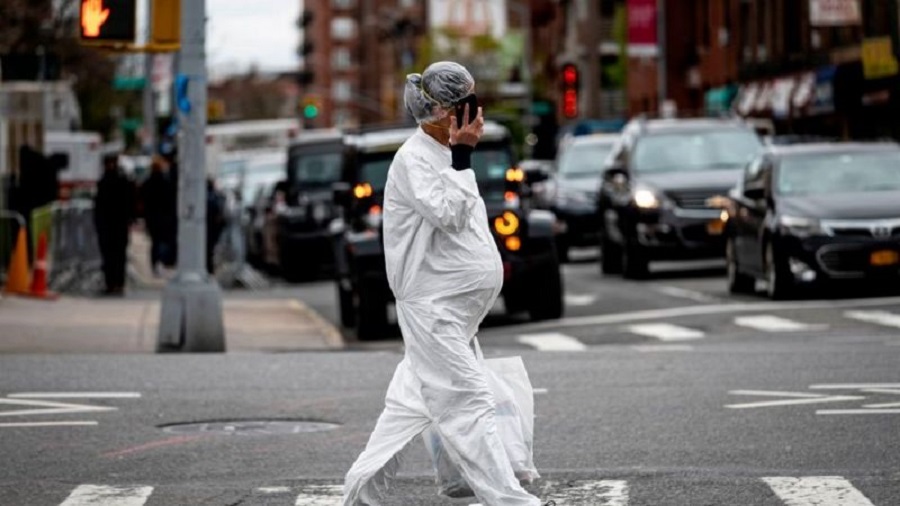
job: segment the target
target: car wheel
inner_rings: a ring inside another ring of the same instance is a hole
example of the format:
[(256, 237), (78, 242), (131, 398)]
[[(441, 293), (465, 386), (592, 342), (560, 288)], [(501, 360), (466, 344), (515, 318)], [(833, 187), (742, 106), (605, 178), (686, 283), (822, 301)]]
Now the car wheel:
[(538, 267), (533, 273), (532, 296), (528, 302), (528, 311), (532, 320), (538, 321), (562, 318), (564, 310), (564, 297), (562, 275), (559, 262), (555, 260)]
[(733, 294), (751, 294), (755, 292), (755, 278), (740, 272), (738, 265), (736, 253), (736, 248), (733, 239), (729, 239), (726, 243), (727, 276), (729, 292)]
[(607, 237), (605, 233), (602, 233), (601, 240), (601, 253), (600, 258), (601, 272), (606, 275), (614, 275), (622, 273), (622, 253), (620, 247)]
[(767, 293), (770, 298), (774, 300), (784, 300), (795, 296), (796, 288), (785, 266), (783, 261), (776, 256), (774, 248), (771, 242), (766, 245), (765, 254), (765, 268), (767, 284)]
[(649, 258), (644, 248), (637, 244), (629, 242), (623, 249), (622, 256), (622, 269), (624, 277), (628, 279), (644, 279), (648, 277), (649, 273)]
[(388, 324), (387, 319), (387, 301), (374, 290), (360, 285), (357, 321), (357, 338), (362, 341), (369, 341), (386, 337)]
[(342, 326), (346, 328), (351, 328), (355, 326), (356, 322), (356, 317), (355, 308), (353, 302), (353, 296), (352, 291), (343, 289), (342, 280), (338, 279), (336, 282), (336, 290), (338, 301), (338, 305), (340, 313), (340, 321)]

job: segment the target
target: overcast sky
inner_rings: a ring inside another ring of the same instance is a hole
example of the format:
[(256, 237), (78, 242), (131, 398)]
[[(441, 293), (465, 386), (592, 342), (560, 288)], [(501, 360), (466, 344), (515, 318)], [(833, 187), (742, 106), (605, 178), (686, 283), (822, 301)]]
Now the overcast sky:
[(296, 49), (299, 39), (299, 32), (295, 24), (301, 9), (301, 0), (207, 0), (208, 29), (207, 36), (208, 58), (214, 74), (245, 71), (254, 62), (263, 70), (294, 70), (298, 64)]

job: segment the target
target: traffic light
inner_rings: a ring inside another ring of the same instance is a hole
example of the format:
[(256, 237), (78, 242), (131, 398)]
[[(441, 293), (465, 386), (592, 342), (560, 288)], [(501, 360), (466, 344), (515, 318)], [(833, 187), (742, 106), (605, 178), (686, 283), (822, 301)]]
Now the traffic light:
[(147, 0), (152, 2), (152, 6), (151, 45), (165, 46), (166, 45), (176, 45), (180, 44), (181, 25), (181, 0)]
[(568, 119), (578, 118), (578, 89), (579, 81), (578, 68), (573, 64), (565, 64), (562, 69), (562, 108), (563, 116)]
[(80, 37), (82, 41), (88, 42), (92, 41), (103, 42), (134, 43), (136, 33), (136, 0), (81, 0), (80, 15)]
[(306, 97), (303, 101), (303, 105), (302, 109), (303, 117), (308, 120), (314, 119), (318, 116), (319, 112), (319, 107), (318, 102), (315, 97)]

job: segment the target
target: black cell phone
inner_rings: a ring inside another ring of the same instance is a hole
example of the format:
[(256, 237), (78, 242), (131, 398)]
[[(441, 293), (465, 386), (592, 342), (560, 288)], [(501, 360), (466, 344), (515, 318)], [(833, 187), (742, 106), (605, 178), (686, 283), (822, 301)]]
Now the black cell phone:
[(465, 112), (465, 106), (469, 105), (469, 123), (473, 123), (478, 114), (478, 102), (476, 94), (470, 94), (455, 104), (455, 113), (457, 121), (457, 127), (462, 129)]

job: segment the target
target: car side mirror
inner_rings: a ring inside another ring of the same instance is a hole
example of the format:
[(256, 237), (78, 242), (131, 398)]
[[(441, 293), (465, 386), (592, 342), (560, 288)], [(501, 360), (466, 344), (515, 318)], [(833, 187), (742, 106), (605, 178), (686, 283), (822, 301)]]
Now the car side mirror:
[(753, 187), (748, 187), (744, 189), (744, 196), (748, 199), (755, 201), (763, 200), (766, 196), (766, 192), (764, 187), (760, 186), (755, 186)]
[(334, 204), (341, 207), (349, 207), (351, 200), (351, 187), (349, 183), (343, 182), (337, 182), (332, 185), (332, 195)]
[(545, 169), (541, 167), (528, 168), (530, 169), (525, 170), (526, 182), (529, 184), (541, 183), (550, 179), (550, 173)]

